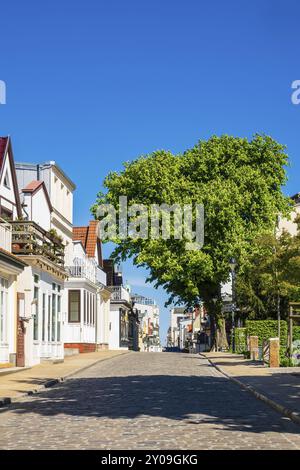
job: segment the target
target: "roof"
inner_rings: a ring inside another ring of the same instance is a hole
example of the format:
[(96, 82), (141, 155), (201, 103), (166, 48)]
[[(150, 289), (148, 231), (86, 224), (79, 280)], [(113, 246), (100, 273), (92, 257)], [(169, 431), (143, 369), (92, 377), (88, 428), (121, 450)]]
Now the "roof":
[(63, 177), (68, 184), (69, 184), (73, 192), (76, 188), (75, 184), (70, 178), (60, 167), (56, 162), (57, 161), (46, 161), (48, 162), (38, 163), (40, 164), (25, 162), (16, 162), (15, 164), (17, 169), (27, 168), (36, 171), (37, 167), (41, 169), (47, 168), (54, 167), (59, 174)]
[(34, 192), (42, 186), (43, 182), (43, 181), (32, 180), (22, 191), (25, 192)]
[(102, 265), (101, 250), (101, 242), (98, 236), (98, 221), (94, 220), (89, 222), (89, 226), (73, 227), (73, 241), (81, 241), (84, 248), (88, 256), (93, 258), (96, 254), (96, 249), (98, 246), (98, 261), (99, 265)]
[(15, 198), (18, 217), (22, 218), (22, 212), (19, 193), (17, 180), (15, 167), (13, 154), (11, 142), (11, 138), (8, 136), (4, 137), (0, 137), (0, 177), (3, 171), (4, 165), (3, 165), (6, 154), (7, 154), (10, 162), (10, 168), (13, 181), (13, 186)]
[(49, 196), (47, 189), (45, 185), (44, 181), (33, 180), (21, 191), (24, 193), (29, 193), (33, 195), (36, 194), (39, 189), (43, 189), (45, 194), (45, 195), (50, 211), (54, 210), (53, 209)]
[(3, 259), (7, 262), (12, 262), (13, 264), (17, 264), (19, 268), (23, 268), (27, 266), (28, 266), (28, 264), (17, 256), (0, 247), (0, 258), (5, 258)]
[(3, 163), (4, 157), (6, 153), (7, 145), (8, 145), (9, 137), (0, 137), (0, 168), (1, 168)]
[(295, 195), (290, 198), (294, 200), (296, 204), (300, 202), (300, 193), (296, 193)]

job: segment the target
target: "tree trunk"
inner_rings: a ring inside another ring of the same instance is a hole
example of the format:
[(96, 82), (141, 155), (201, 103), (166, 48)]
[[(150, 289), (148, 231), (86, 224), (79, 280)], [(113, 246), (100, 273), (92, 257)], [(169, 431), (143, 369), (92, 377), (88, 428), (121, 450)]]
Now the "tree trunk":
[(216, 350), (228, 350), (229, 348), (226, 331), (225, 319), (223, 318), (218, 320), (216, 336), (217, 338), (217, 343), (218, 349)]

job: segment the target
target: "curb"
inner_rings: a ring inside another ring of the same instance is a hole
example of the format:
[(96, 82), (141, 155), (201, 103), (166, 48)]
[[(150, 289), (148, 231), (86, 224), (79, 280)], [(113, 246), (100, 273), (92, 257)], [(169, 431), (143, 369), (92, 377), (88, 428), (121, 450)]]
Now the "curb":
[(132, 351), (126, 351), (119, 354), (115, 355), (111, 357), (101, 358), (98, 359), (94, 362), (88, 365), (84, 366), (69, 373), (62, 377), (51, 379), (47, 381), (42, 385), (40, 385), (36, 388), (23, 393), (21, 393), (14, 397), (0, 397), (0, 408), (8, 407), (8, 406), (13, 404), (13, 403), (21, 401), (23, 398), (34, 395), (38, 393), (56, 385), (62, 383), (78, 373), (86, 370), (101, 362), (107, 361), (123, 355), (129, 354)]
[(244, 383), (232, 376), (225, 372), (221, 367), (217, 365), (210, 359), (204, 355), (200, 354), (201, 357), (206, 359), (213, 367), (233, 382), (238, 385), (245, 390), (249, 392), (253, 395), (258, 399), (262, 401), (279, 413), (287, 417), (297, 424), (300, 424), (300, 416), (296, 413), (288, 408), (285, 407), (276, 402), (265, 395), (259, 392), (253, 387)]

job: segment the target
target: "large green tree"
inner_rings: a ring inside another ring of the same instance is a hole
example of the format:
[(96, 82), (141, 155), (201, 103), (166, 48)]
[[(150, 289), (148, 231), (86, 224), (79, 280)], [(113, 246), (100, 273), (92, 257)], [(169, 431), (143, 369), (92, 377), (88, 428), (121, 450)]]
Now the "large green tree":
[(119, 196), (127, 195), (129, 204), (140, 203), (148, 205), (166, 203), (171, 205), (175, 203), (184, 204), (203, 203), (205, 211), (205, 240), (203, 248), (197, 251), (185, 250), (185, 240), (118, 239), (114, 239), (117, 245), (113, 254), (114, 258), (124, 260), (130, 257), (137, 266), (146, 266), (149, 270), (149, 280), (155, 282), (157, 286), (163, 286), (170, 295), (169, 302), (184, 302), (190, 304), (200, 299), (204, 301), (212, 319), (221, 315), (220, 302), (213, 302), (213, 298), (220, 296), (220, 284), (228, 279), (229, 270), (228, 263), (230, 256), (236, 256), (241, 271), (251, 252), (253, 240), (260, 234), (272, 231), (278, 212), (287, 213), (290, 204), (280, 190), (286, 179), (285, 166), (288, 162), (284, 146), (266, 135), (255, 135), (252, 140), (224, 135), (220, 137), (214, 136), (206, 141), (202, 141), (182, 154), (175, 155), (166, 151), (157, 151), (126, 163), (120, 172), (112, 172), (105, 178), (104, 185), (106, 192), (100, 192), (92, 209), (95, 214), (99, 204), (113, 204), (117, 210), (119, 206)]

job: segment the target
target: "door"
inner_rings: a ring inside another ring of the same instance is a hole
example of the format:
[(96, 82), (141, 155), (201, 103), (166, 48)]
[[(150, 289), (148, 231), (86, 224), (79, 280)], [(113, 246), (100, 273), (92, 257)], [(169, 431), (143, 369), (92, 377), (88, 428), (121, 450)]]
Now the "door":
[(22, 308), (24, 304), (24, 293), (17, 293), (17, 349), (16, 366), (19, 367), (24, 367), (25, 365), (25, 328), (24, 323), (25, 322), (20, 319), (20, 314), (23, 312), (24, 308)]

